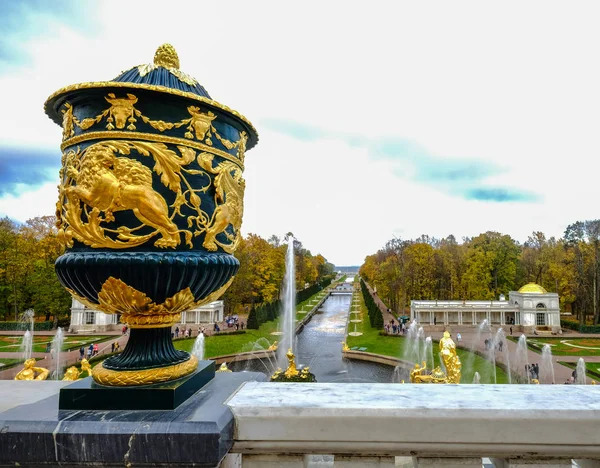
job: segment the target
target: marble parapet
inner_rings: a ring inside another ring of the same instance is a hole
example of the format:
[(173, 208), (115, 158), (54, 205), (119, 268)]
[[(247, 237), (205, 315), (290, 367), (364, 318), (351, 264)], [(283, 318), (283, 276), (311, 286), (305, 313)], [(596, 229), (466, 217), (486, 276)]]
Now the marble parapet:
[(600, 386), (552, 385), (440, 385), (364, 384), (308, 384), (254, 382), (243, 385), (227, 402), (236, 417), (236, 429), (233, 453), (307, 453), (371, 455), (375, 456), (398, 455), (421, 457), (535, 457), (600, 458), (600, 448), (598, 430), (600, 418)]

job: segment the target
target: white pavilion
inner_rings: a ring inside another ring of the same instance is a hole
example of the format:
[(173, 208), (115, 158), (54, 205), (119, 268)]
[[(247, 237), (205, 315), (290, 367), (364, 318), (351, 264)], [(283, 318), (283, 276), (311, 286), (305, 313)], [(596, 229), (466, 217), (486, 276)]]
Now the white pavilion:
[(508, 301), (502, 295), (499, 300), (450, 301), (430, 300), (411, 300), (411, 320), (417, 320), (420, 324), (439, 325), (478, 325), (486, 318), (490, 325), (513, 325), (527, 332), (531, 332), (535, 329), (549, 329), (556, 333), (560, 328), (560, 314), (558, 293), (549, 293), (541, 286), (535, 283), (528, 283), (516, 291), (510, 291)]
[[(70, 330), (74, 332), (100, 332), (120, 330), (123, 324), (119, 322), (119, 316), (115, 314), (109, 314), (96, 310), (88, 308), (80, 302), (72, 298)], [(220, 322), (224, 320), (224, 301), (219, 300), (185, 312), (181, 313), (181, 325), (198, 324), (212, 324), (215, 322)]]

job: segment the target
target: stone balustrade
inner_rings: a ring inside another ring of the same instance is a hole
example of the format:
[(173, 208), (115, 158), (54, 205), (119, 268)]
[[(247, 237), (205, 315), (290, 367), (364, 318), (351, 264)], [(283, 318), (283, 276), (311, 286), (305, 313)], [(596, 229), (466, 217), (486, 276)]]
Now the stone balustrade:
[(483, 466), (490, 467), (543, 467), (600, 466), (600, 387), (564, 385), (445, 385), (357, 384), (311, 384), (247, 382), (226, 403), (235, 415), (234, 446), (222, 463), (223, 468), (279, 467), (284, 468), (328, 467), (449, 467)]

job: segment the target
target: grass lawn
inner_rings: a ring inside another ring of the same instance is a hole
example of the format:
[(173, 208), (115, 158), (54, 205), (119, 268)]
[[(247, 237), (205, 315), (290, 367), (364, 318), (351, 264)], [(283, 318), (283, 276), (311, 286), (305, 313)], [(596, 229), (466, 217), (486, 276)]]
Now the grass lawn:
[[(360, 290), (357, 295), (360, 299), (360, 312), (359, 317), (363, 322), (356, 324), (356, 330), (362, 332), (362, 336), (355, 337), (351, 336), (347, 336), (347, 345), (350, 347), (365, 347), (367, 352), (396, 357), (404, 356), (404, 349), (409, 339), (399, 335), (391, 336), (383, 336), (379, 334), (380, 330), (372, 328), (369, 321), (366, 307)], [(480, 356), (463, 349), (457, 349), (457, 353), (462, 363), (462, 375), (461, 379), (462, 383), (471, 383), (475, 372), (479, 372), (482, 383), (488, 383), (492, 381), (493, 367), (490, 362)], [(502, 369), (496, 366), (496, 379), (497, 383), (508, 383), (508, 376)], [(439, 365), (439, 358), (436, 352), (438, 348), (438, 341), (433, 341), (435, 366)], [(355, 324), (349, 323), (349, 331), (353, 331)], [(351, 314), (353, 319), (356, 314)]]
[[(231, 334), (223, 333), (219, 335), (209, 336), (205, 338), (205, 357), (210, 358), (218, 356), (250, 351), (257, 349), (256, 344), (261, 348), (265, 349), (275, 341), (280, 341), (280, 336), (270, 334), (278, 330), (279, 320), (275, 320), (261, 325), (258, 330), (247, 329), (245, 334)], [(188, 338), (190, 339), (175, 340), (174, 345), (176, 349), (191, 351), (196, 338)]]
[[(596, 380), (596, 381), (600, 381), (600, 363), (585, 363), (586, 369), (588, 378)], [(576, 369), (578, 363), (574, 362), (570, 362), (558, 361), (558, 363), (564, 365), (569, 368)]]
[[(540, 354), (544, 345), (549, 343), (553, 355), (560, 356), (600, 356), (600, 338), (576, 338), (554, 337), (527, 337), (528, 348)], [(518, 340), (513, 337), (508, 338), (517, 343)]]
[(15, 366), (23, 363), (23, 359), (15, 359), (1, 358), (0, 361), (0, 370), (4, 370)]
[[(82, 346), (89, 346), (90, 343), (99, 343), (116, 337), (117, 336), (103, 335), (78, 335), (76, 336), (66, 336), (63, 347), (63, 351), (67, 351), (80, 348)], [(0, 335), (0, 352), (21, 352), (22, 335)], [(34, 335), (33, 352), (45, 352), (48, 343), (51, 343), (54, 337), (51, 335)]]

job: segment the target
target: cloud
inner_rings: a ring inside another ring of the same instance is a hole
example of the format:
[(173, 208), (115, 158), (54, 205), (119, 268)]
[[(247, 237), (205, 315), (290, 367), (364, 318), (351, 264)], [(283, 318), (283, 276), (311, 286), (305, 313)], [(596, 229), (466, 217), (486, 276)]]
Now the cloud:
[(30, 190), (56, 178), (60, 167), (60, 152), (51, 150), (35, 148), (18, 148), (0, 147), (0, 197), (9, 194), (17, 195), (25, 187)]
[(541, 197), (537, 194), (517, 189), (505, 188), (473, 188), (465, 191), (464, 194), (465, 198), (472, 200), (498, 202), (536, 202), (541, 200)]
[(95, 8), (94, 3), (75, 0), (21, 0), (17, 1), (6, 1), (0, 2), (0, 29), (2, 33), (0, 37), (0, 64), (6, 65), (0, 73), (5, 73), (12, 70), (16, 66), (30, 63), (33, 51), (29, 49), (28, 44), (31, 40), (47, 35), (52, 29), (56, 29), (63, 24), (68, 24), (70, 28), (90, 34), (98, 30), (93, 21)]
[(394, 137), (367, 137), (362, 135), (338, 132), (291, 121), (275, 119), (262, 119), (262, 126), (272, 131), (306, 142), (322, 140), (339, 140), (354, 148), (365, 148), (373, 160), (388, 160), (399, 165), (394, 171), (401, 178), (409, 177), (419, 184), (431, 186), (443, 192), (470, 200), (482, 200), (492, 202), (534, 202), (539, 200), (539, 195), (505, 187), (487, 188), (479, 187), (490, 177), (505, 173), (507, 169), (491, 162), (475, 159), (443, 158), (433, 154), (413, 140)]

